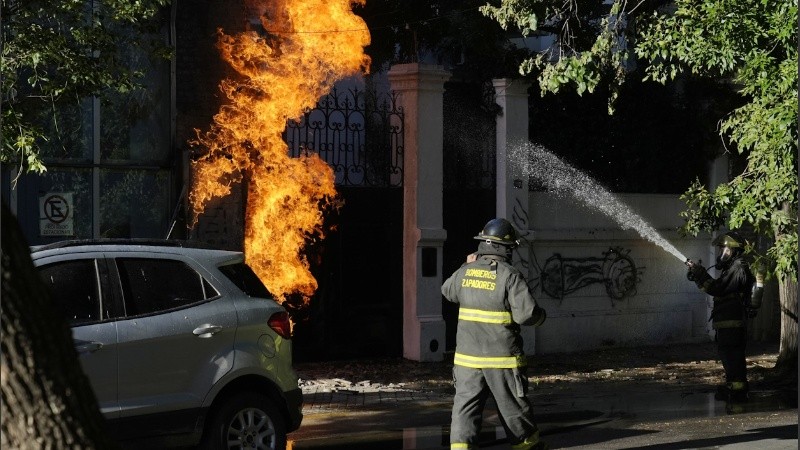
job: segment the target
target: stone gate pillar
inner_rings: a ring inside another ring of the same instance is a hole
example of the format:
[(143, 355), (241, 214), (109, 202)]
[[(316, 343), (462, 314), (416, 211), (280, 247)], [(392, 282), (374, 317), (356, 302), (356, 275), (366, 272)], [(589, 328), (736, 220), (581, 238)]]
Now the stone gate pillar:
[(496, 120), (496, 210), (498, 217), (503, 217), (512, 222), (519, 232), (525, 232), (529, 229), (527, 179), (521, 179), (518, 173), (514, 175), (507, 156), (513, 146), (529, 140), (528, 103), (528, 90), (530, 84), (521, 80), (503, 79), (495, 79), (493, 82), (497, 103), (502, 109)]
[(443, 244), (446, 238), (442, 217), (443, 179), (442, 157), (443, 149), (443, 100), (444, 84), (451, 74), (440, 67), (418, 64), (394, 65), (388, 74), (392, 89), (398, 93), (398, 101), (404, 112), (404, 177), (403, 181), (404, 203), (403, 247), (403, 357), (418, 361), (442, 361), (445, 343), (445, 323), (442, 316), (441, 296)]
[[(532, 265), (531, 244), (533, 240), (529, 210), (529, 197), (527, 177), (522, 177), (519, 170), (515, 171), (513, 164), (525, 164), (521, 161), (511, 162), (508, 156), (514, 146), (529, 140), (528, 90), (531, 83), (514, 79), (494, 79), (493, 82), (497, 104), (503, 109), (496, 119), (496, 216), (508, 219), (520, 234), (522, 242), (514, 254), (514, 264), (530, 280), (532, 276)], [(526, 354), (534, 354), (535, 346), (534, 328), (524, 326), (522, 330)]]

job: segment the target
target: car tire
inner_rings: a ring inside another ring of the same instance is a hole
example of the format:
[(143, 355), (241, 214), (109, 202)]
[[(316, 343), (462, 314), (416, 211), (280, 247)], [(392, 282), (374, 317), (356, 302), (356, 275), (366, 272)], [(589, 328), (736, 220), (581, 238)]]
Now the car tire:
[(287, 433), (284, 417), (267, 396), (262, 394), (250, 392), (241, 392), (229, 398), (215, 410), (206, 425), (201, 448), (207, 450), (247, 449), (285, 450)]

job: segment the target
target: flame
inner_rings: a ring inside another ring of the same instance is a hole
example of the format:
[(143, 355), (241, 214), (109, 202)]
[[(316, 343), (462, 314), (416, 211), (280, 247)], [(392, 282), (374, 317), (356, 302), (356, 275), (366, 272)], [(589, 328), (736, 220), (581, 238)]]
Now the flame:
[(346, 0), (247, 0), (247, 9), (260, 19), (261, 30), (249, 30), (232, 36), (218, 30), (218, 47), (223, 58), (240, 75), (235, 79), (225, 79), (219, 84), (228, 101), (217, 113), (209, 130), (203, 133), (197, 130), (197, 140), (191, 143), (205, 150), (204, 155), (192, 163), (193, 185), (189, 197), (194, 224), (210, 200), (230, 194), (232, 184), (247, 182), (244, 253), (247, 262), (279, 301), (285, 301), (288, 294), (300, 294), (305, 304), (318, 287), (302, 249), (308, 241), (325, 237), (324, 213), (338, 204), (332, 169), (315, 154), (291, 158), (281, 135), (289, 119), (298, 119), (306, 108), (315, 106), (318, 99), (329, 92), (336, 81), (355, 74), (367, 72), (370, 59), (362, 50), (371, 42), (364, 20), (352, 13), (351, 6), (363, 2)]

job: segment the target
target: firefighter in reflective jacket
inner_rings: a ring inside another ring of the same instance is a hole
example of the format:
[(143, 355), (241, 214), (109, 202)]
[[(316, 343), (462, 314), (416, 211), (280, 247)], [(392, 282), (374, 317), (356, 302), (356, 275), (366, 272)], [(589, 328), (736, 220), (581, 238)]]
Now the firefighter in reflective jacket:
[(480, 241), (477, 252), (469, 256), (466, 262), (445, 281), (442, 287), (442, 295), (449, 301), (459, 304), (457, 339), (453, 372), (455, 393), (450, 434), (451, 449), (477, 449), (476, 439), (481, 426), (483, 409), (490, 394), (494, 397), (505, 429), (514, 450), (546, 449), (547, 445), (539, 439), (539, 430), (534, 420), (531, 405), (527, 396), (528, 382), (525, 371), (527, 361), (523, 351), (523, 341), (519, 331), (522, 325), (540, 326), (546, 318), (546, 312), (537, 305), (522, 274), (510, 264), (512, 249), (518, 245), (516, 231), (506, 219), (492, 219), (475, 239)]
[(716, 268), (722, 271), (716, 280), (708, 274), (706, 269), (700, 264), (689, 262), (688, 279), (695, 282), (700, 289), (713, 297), (713, 307), (710, 319), (715, 330), (719, 357), (724, 368), (726, 384), (718, 387), (716, 398), (720, 400), (740, 401), (746, 400), (749, 387), (747, 381), (745, 352), (747, 339), (746, 324), (747, 318), (754, 317), (761, 303), (762, 284), (756, 280), (748, 265), (742, 258), (744, 241), (737, 232), (731, 231), (717, 237), (712, 243), (716, 249)]

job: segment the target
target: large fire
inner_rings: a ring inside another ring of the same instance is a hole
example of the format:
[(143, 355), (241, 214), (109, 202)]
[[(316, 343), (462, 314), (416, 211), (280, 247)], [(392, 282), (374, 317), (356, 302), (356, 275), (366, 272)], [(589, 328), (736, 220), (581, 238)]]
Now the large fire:
[(247, 8), (258, 16), (263, 30), (250, 30), (231, 36), (219, 30), (218, 46), (224, 59), (237, 71), (240, 77), (222, 80), (220, 87), (228, 101), (215, 116), (210, 130), (198, 133), (197, 145), (205, 151), (204, 156), (193, 162), (193, 184), (189, 198), (195, 221), (211, 199), (228, 195), (234, 183), (245, 183), (247, 191), (244, 249), (247, 262), (280, 302), (285, 300), (287, 294), (300, 294), (306, 303), (317, 287), (303, 249), (309, 239), (324, 238), (323, 216), (335, 203), (336, 193), (332, 168), (314, 154), (293, 158), (288, 155), (288, 148), (281, 135), (289, 119), (295, 119), (330, 91), (337, 80), (366, 71), (370, 60), (362, 51), (371, 40), (366, 24), (350, 10), (354, 2), (350, 0), (246, 0)]

